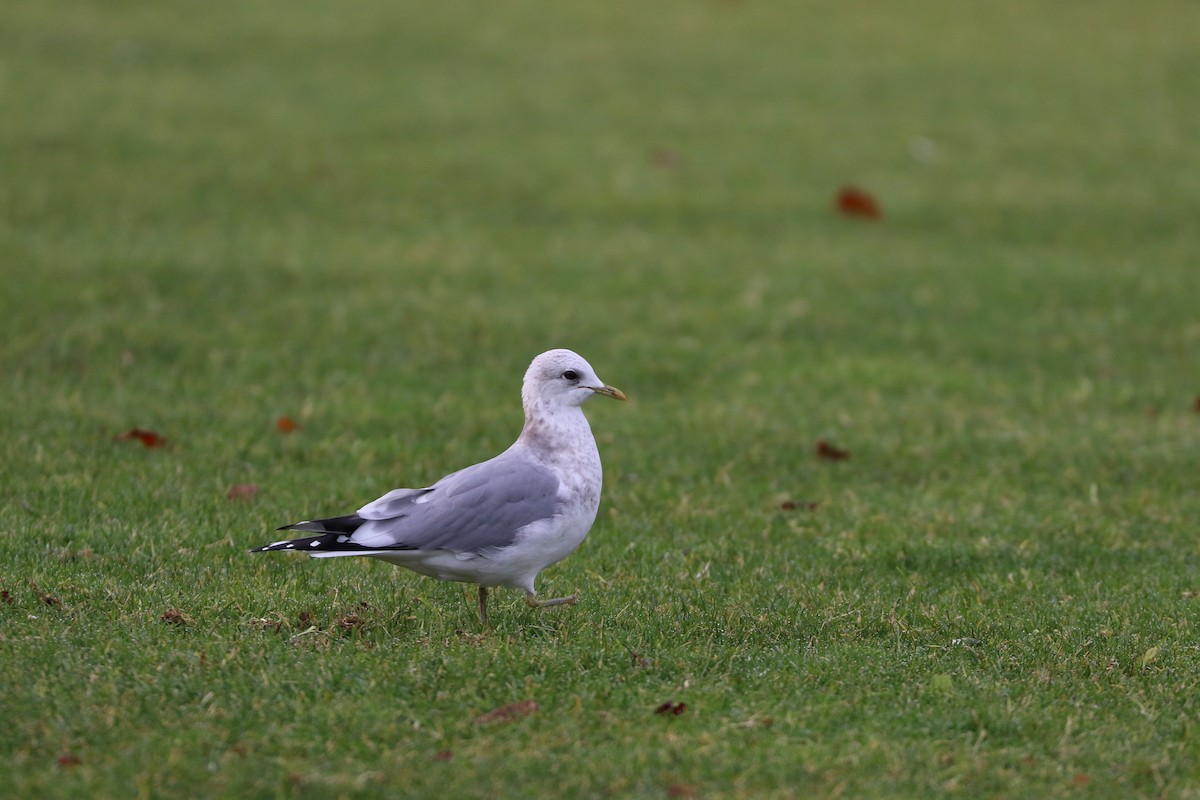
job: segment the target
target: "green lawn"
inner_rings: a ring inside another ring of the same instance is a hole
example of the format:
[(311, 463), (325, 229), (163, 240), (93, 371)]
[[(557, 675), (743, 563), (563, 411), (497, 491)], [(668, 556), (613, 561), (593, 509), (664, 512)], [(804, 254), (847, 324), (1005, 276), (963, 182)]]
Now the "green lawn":
[[(777, 3), (742, 0), (442, 3), (14, 3), (0, 7), (0, 270), (0, 794), (16, 797), (930, 798), (943, 797), (1200, 798), (1200, 472), (1200, 203), (1200, 8), (1193, 2)], [(247, 555), (282, 522), (348, 511), (394, 487), (420, 485), (505, 448), (520, 430), (519, 377), (534, 354), (559, 345), (579, 350), (630, 402), (588, 404), (607, 472), (600, 517), (582, 549), (539, 580), (542, 596), (580, 592), (579, 605), (531, 612), (516, 592), (499, 592), (480, 636), (473, 590), (362, 560)], [(878, 222), (838, 215), (833, 198), (848, 183), (870, 190), (884, 207)], [(114, 438), (136, 425), (168, 438), (160, 449)], [(537, 711), (489, 723), (482, 714), (529, 699)], [(817, 459), (818, 440), (850, 451), (845, 461)]]

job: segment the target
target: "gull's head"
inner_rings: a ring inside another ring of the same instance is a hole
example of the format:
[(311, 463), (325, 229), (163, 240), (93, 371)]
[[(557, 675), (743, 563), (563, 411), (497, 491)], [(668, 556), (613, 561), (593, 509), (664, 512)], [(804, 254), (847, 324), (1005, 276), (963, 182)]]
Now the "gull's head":
[(626, 400), (624, 393), (614, 387), (604, 384), (587, 361), (572, 351), (564, 349), (554, 349), (538, 355), (531, 363), (525, 375), (522, 388), (522, 396), (526, 407), (539, 406), (562, 406), (579, 407), (590, 397), (598, 394), (621, 400)]

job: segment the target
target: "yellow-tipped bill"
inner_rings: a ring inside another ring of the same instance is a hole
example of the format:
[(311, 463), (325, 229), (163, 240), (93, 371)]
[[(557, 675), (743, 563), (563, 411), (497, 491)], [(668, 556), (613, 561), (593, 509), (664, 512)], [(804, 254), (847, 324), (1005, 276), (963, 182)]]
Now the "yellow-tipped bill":
[(607, 396), (619, 400), (623, 401), (627, 400), (626, 395), (620, 390), (615, 387), (607, 385), (600, 387), (590, 387), (594, 393)]

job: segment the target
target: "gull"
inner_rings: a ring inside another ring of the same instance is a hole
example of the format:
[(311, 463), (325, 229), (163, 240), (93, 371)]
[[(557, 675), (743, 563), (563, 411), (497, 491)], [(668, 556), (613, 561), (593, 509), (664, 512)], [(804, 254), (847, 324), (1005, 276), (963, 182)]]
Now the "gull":
[(505, 587), (524, 590), (528, 604), (534, 608), (576, 603), (577, 595), (538, 600), (534, 583), (539, 572), (565, 558), (581, 544), (597, 516), (602, 484), (602, 467), (595, 440), (581, 405), (595, 394), (625, 401), (625, 393), (602, 382), (586, 360), (568, 349), (554, 349), (536, 356), (526, 371), (521, 392), (525, 421), (519, 437), (508, 449), (493, 458), (451, 473), (425, 489), (398, 488), (346, 515), (298, 522), (277, 529), (312, 534), (255, 548), (249, 552), (296, 551), (318, 558), (361, 556), (377, 558), (444, 581), (478, 584), (480, 622), (485, 629), (488, 625), (487, 606), (488, 588)]

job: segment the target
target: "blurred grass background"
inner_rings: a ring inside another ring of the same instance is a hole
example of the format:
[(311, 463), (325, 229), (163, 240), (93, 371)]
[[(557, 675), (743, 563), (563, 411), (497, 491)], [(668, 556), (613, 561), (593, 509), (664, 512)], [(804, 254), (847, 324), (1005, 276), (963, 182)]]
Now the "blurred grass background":
[[(4, 752), (11, 796), (950, 796), (1196, 796), (1197, 584), (1197, 234), (1200, 10), (1189, 2), (1056, 4), (668, 2), (558, 5), (441, 3), (7, 4), (0, 11), (0, 392), (0, 566)], [(477, 639), (470, 595), (378, 564), (252, 559), (243, 553), (283, 521), (350, 509), (396, 485), (420, 485), (505, 447), (519, 430), (518, 378), (533, 354), (557, 345), (577, 349), (632, 402), (588, 406), (607, 470), (602, 516), (580, 552), (542, 577), (543, 593), (581, 591), (581, 605), (539, 615), (502, 596), (489, 634)], [(845, 184), (862, 185), (883, 204), (878, 223), (838, 216), (832, 199)], [(479, 713), (532, 697), (541, 710), (507, 725), (477, 724)], [(162, 433), (170, 446), (151, 450), (112, 437), (136, 425)], [(818, 462), (817, 439), (849, 449), (848, 461)], [(665, 700), (688, 703), (678, 718), (653, 715)], [(235, 483), (258, 487), (249, 502), (226, 498)], [(303, 426), (289, 437), (273, 427), (282, 414)]]

